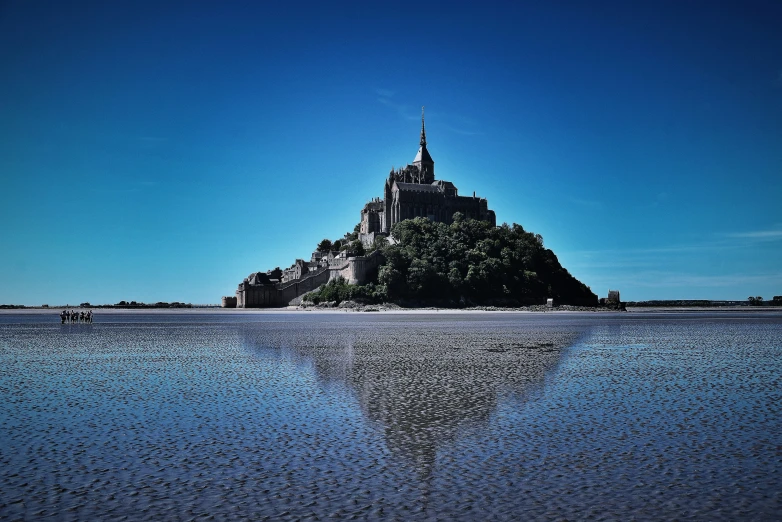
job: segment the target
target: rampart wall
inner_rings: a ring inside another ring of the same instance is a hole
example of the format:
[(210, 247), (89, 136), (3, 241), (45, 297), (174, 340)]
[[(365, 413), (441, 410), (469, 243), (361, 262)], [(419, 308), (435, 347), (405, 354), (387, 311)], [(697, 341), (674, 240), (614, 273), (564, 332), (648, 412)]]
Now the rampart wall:
[(273, 285), (256, 285), (244, 284), (243, 289), (237, 290), (236, 306), (240, 308), (261, 308), (286, 306), (292, 301), (306, 293), (312, 291), (331, 280), (342, 277), (350, 284), (363, 284), (373, 277), (384, 258), (378, 250), (367, 256), (362, 256), (350, 258), (342, 262), (319, 268), (315, 271), (310, 272), (298, 279)]
[(362, 284), (372, 277), (384, 259), (380, 251), (374, 251), (368, 256), (360, 256), (349, 258), (347, 263), (342, 267), (329, 269), (331, 273), (329, 280), (336, 279), (340, 277), (344, 278), (349, 284)]
[(281, 304), (277, 306), (284, 306), (297, 297), (313, 290), (329, 281), (330, 277), (330, 269), (327, 267), (321, 267), (317, 271), (308, 273), (302, 278), (279, 285), (279, 296)]

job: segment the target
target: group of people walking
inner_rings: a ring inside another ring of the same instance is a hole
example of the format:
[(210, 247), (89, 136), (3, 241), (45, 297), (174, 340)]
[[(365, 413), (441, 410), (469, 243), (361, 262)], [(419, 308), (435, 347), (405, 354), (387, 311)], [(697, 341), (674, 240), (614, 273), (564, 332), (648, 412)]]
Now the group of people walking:
[(92, 310), (78, 312), (73, 310), (63, 310), (60, 315), (61, 319), (61, 324), (72, 323), (92, 323), (93, 318), (93, 314)]

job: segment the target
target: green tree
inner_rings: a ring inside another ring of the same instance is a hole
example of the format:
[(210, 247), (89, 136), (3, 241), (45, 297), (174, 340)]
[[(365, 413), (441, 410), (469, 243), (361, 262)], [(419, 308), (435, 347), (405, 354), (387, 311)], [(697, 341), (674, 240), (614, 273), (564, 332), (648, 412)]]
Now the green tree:
[(317, 246), (317, 250), (318, 252), (327, 253), (331, 251), (333, 247), (333, 244), (331, 240), (327, 239), (323, 239)]
[(543, 237), (526, 231), (518, 224), (493, 227), (486, 222), (464, 218), (460, 213), (455, 213), (453, 223), (447, 225), (420, 218), (403, 221), (394, 225), (391, 232), (398, 244), (382, 247), (386, 263), (380, 268), (378, 281), (389, 299), (409, 298), (418, 299), (459, 299), (462, 295), (478, 302), (488, 302), (499, 299), (505, 302), (524, 302), (552, 297), (564, 304), (581, 304), (593, 306), (597, 304), (597, 296), (561, 266), (555, 254), (544, 246)]
[(403, 298), (406, 294), (406, 283), (405, 276), (397, 269), (385, 265), (380, 267), (378, 275), (378, 283), (384, 287), (387, 296), (391, 299), (396, 299)]
[(388, 239), (382, 236), (377, 236), (374, 240), (372, 245), (370, 249), (370, 252), (377, 250), (382, 250), (388, 246)]

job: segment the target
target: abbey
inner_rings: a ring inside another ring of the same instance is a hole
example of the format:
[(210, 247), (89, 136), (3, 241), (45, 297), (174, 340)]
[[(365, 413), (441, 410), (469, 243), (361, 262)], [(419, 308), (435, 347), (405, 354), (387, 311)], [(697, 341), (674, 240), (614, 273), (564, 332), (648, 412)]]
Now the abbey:
[(418, 217), (425, 217), (436, 222), (451, 223), (454, 213), (461, 212), (466, 218), (487, 221), (496, 226), (496, 217), (494, 211), (488, 209), (488, 200), (474, 196), (459, 196), (457, 188), (451, 182), (435, 179), (434, 162), (427, 148), (423, 109), (422, 111), (420, 146), (412, 164), (397, 170), (392, 169), (385, 183), (382, 199), (376, 198), (365, 205), (361, 213), (360, 232), (359, 236), (363, 243), (369, 245), (379, 236), (388, 236), (393, 225), (403, 220)]
[[(488, 209), (488, 200), (474, 196), (459, 196), (457, 188), (451, 182), (435, 179), (434, 162), (427, 148), (423, 111), (422, 111), (420, 146), (412, 164), (397, 170), (392, 169), (385, 183), (382, 199), (376, 198), (365, 205), (362, 210), (358, 237), (365, 246), (371, 246), (377, 237), (389, 237), (393, 225), (401, 221), (418, 217), (424, 217), (437, 222), (451, 223), (456, 212), (462, 213), (465, 218), (487, 221), (496, 226), (495, 212)], [(299, 258), (289, 269), (252, 273), (239, 284), (234, 296), (223, 297), (222, 306), (228, 308), (273, 307), (286, 306), (304, 294), (315, 289), (333, 279), (342, 278), (352, 284), (364, 284), (374, 276), (383, 260), (382, 251), (376, 250), (366, 256), (349, 256), (347, 250), (339, 252), (314, 252), (309, 262)]]

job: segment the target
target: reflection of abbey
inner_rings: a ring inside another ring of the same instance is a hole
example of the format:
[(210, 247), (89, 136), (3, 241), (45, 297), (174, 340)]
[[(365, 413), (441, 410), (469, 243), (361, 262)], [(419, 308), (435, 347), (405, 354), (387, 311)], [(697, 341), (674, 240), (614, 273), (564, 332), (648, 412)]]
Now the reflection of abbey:
[[(359, 237), (366, 246), (371, 246), (377, 237), (388, 237), (394, 224), (407, 219), (422, 217), (438, 222), (451, 223), (454, 213), (459, 212), (469, 219), (485, 220), (496, 226), (495, 212), (488, 209), (487, 200), (474, 196), (459, 196), (457, 188), (451, 182), (435, 179), (434, 162), (427, 148), (423, 114), (419, 149), (412, 164), (397, 170), (392, 169), (384, 185), (383, 198), (376, 198), (366, 204), (361, 213)], [(299, 258), (289, 269), (252, 273), (239, 284), (235, 297), (223, 297), (223, 307), (267, 307), (284, 306), (304, 294), (335, 278), (342, 277), (352, 284), (362, 284), (375, 274), (383, 260), (379, 250), (367, 256), (348, 257), (345, 252), (313, 253), (309, 263)]]

